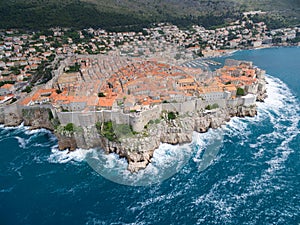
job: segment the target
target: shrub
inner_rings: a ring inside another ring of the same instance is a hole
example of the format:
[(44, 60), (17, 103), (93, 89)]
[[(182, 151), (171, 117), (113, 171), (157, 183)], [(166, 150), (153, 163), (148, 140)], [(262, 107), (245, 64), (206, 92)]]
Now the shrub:
[(215, 102), (212, 106), (212, 110), (213, 109), (219, 108), (219, 105), (216, 103)]
[(11, 102), (9, 103), (11, 104), (17, 101), (17, 99), (16, 98), (12, 98)]
[(54, 118), (51, 110), (49, 110), (48, 113), (49, 120), (52, 120)]
[(73, 132), (74, 130), (74, 124), (72, 123), (68, 123), (64, 128), (66, 131)]
[(238, 87), (237, 92), (236, 94), (239, 96), (241, 96), (245, 95), (245, 92), (243, 88), (239, 88)]
[(105, 94), (103, 92), (99, 92), (101, 93), (98, 93), (98, 97), (105, 97)]
[(79, 63), (78, 65), (77, 61), (74, 65), (69, 66), (69, 69), (65, 72), (68, 73), (79, 72), (80, 71), (80, 67), (81, 67)]
[(107, 138), (109, 141), (113, 141), (117, 140), (117, 138), (114, 132), (113, 127), (112, 121), (107, 121), (109, 122), (99, 123), (101, 122), (96, 123), (96, 128), (97, 128), (99, 133), (103, 136)]
[(172, 120), (176, 119), (176, 114), (175, 113), (171, 111), (172, 112), (168, 112), (168, 120)]
[(214, 109), (219, 108), (219, 105), (216, 103), (215, 103), (212, 105), (205, 106), (207, 107), (204, 109), (210, 110)]
[(32, 90), (31, 86), (27, 86), (24, 90), (21, 91), (23, 92), (30, 93)]

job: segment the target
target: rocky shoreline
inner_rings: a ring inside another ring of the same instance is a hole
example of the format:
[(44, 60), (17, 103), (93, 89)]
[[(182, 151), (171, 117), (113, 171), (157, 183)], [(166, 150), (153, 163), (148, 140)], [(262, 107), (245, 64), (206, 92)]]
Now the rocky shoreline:
[[(50, 118), (51, 110), (46, 108), (35, 108), (18, 111), (17, 108), (12, 112), (0, 116), (0, 123), (6, 126), (18, 126), (23, 122), (25, 126), (29, 126), (33, 129), (45, 128), (53, 132), (58, 140), (58, 145), (60, 150), (68, 149), (73, 152), (77, 148), (87, 149), (101, 147), (107, 154), (111, 153), (115, 153), (124, 158), (128, 161), (128, 171), (135, 172), (145, 168), (151, 161), (154, 151), (159, 147), (161, 143), (166, 143), (174, 145), (183, 144), (192, 142), (192, 136), (194, 131), (201, 133), (207, 132), (210, 128), (213, 129), (220, 127), (228, 122), (233, 117), (253, 117), (257, 115), (257, 108), (255, 104), (250, 106), (240, 106), (228, 108), (219, 108), (211, 110), (201, 110), (197, 112), (190, 112), (180, 116), (172, 120), (168, 120), (167, 113), (163, 114), (161, 120), (157, 123), (148, 124), (148, 127), (141, 133), (134, 134), (129, 137), (121, 135), (117, 141), (110, 141), (106, 138), (100, 135), (96, 126), (88, 127), (81, 127), (80, 129), (69, 132), (66, 131), (62, 132), (55, 129), (53, 123)], [(257, 96), (257, 101), (263, 101), (267, 94), (262, 93)]]
[(132, 172), (137, 172), (140, 170), (145, 168), (151, 161), (154, 151), (159, 147), (161, 143), (166, 143), (174, 145), (183, 144), (192, 142), (192, 136), (194, 131), (201, 133), (207, 132), (210, 128), (215, 129), (224, 125), (233, 117), (253, 117), (257, 115), (257, 109), (255, 105), (251, 106), (240, 106), (233, 108), (220, 108), (207, 111), (190, 113), (179, 117), (173, 120), (167, 120), (166, 115), (162, 115), (161, 121), (157, 124), (150, 124), (145, 132), (134, 135), (130, 137), (120, 137), (118, 141), (110, 141), (106, 138), (100, 135), (95, 127), (86, 127), (79, 131), (71, 133), (56, 133), (58, 140), (59, 147), (61, 150), (66, 149), (74, 150), (78, 147), (86, 149), (98, 147), (100, 146), (107, 154), (111, 153), (115, 153), (124, 158), (128, 161), (128, 170)]
[[(100, 135), (96, 126), (82, 128), (71, 132), (55, 130), (53, 123), (49, 117), (51, 110), (46, 108), (34, 108), (26, 110), (22, 109), (21, 111), (16, 108), (13, 111), (0, 116), (0, 123), (6, 126), (18, 126), (23, 122), (25, 126), (29, 126), (33, 129), (45, 128), (53, 132), (58, 140), (58, 145), (60, 150), (69, 149), (71, 152), (79, 148), (87, 149), (101, 147), (107, 154), (111, 153), (115, 153), (124, 158), (128, 161), (128, 171), (135, 172), (145, 168), (151, 161), (154, 151), (159, 147), (161, 143), (166, 143), (174, 145), (183, 144), (192, 142), (192, 136), (194, 131), (201, 133), (207, 132), (210, 128), (213, 129), (220, 127), (228, 122), (233, 117), (253, 117), (257, 115), (257, 109), (255, 105), (250, 106), (239, 106), (231, 108), (219, 108), (212, 110), (204, 110), (197, 112), (190, 112), (184, 115), (179, 116), (173, 120), (167, 120), (167, 113), (163, 114), (159, 123), (148, 124), (147, 128), (144, 132), (132, 135), (130, 137), (124, 136), (120, 136), (117, 141), (110, 141), (106, 138)], [(256, 100), (261, 101), (267, 96), (263, 94)]]
[[(117, 120), (115, 127), (111, 118), (102, 119), (95, 117), (86, 117), (89, 124), (77, 122), (76, 123), (71, 120), (64, 121), (57, 109), (50, 104), (37, 104), (30, 106), (22, 106), (17, 103), (4, 107), (0, 107), (0, 124), (7, 126), (18, 126), (23, 122), (25, 126), (29, 126), (33, 129), (45, 128), (53, 132), (58, 140), (58, 145), (60, 150), (68, 149), (72, 151), (78, 148), (86, 149), (95, 148), (102, 148), (107, 154), (115, 153), (127, 160), (128, 164), (128, 170), (134, 173), (147, 167), (153, 156), (155, 149), (158, 149), (161, 143), (165, 143), (175, 145), (179, 145), (192, 142), (193, 131), (201, 133), (206, 132), (210, 129), (215, 129), (224, 125), (233, 117), (253, 117), (257, 115), (257, 107), (254, 100), (262, 102), (267, 97), (265, 85), (264, 72), (260, 70), (256, 70), (257, 76), (257, 83), (252, 87), (248, 87), (248, 94), (243, 92), (240, 96), (235, 96), (231, 98), (223, 99), (220, 105), (214, 100), (197, 99), (200, 103), (183, 102), (188, 104), (181, 104), (179, 110), (174, 106), (176, 103), (171, 107), (161, 108), (156, 112), (147, 116), (142, 116), (137, 130), (132, 127), (133, 123), (123, 120)], [(123, 114), (118, 114), (116, 119), (120, 119)], [(118, 130), (118, 126), (123, 129)], [(227, 91), (226, 94), (232, 94)], [(81, 121), (80, 118), (76, 121)]]

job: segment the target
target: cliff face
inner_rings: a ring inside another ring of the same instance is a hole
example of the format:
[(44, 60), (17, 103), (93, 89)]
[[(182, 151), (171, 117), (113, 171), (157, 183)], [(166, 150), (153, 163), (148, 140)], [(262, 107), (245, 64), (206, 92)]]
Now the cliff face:
[[(83, 127), (71, 132), (61, 132), (55, 131), (58, 141), (59, 149), (62, 150), (66, 149), (73, 150), (77, 148), (83, 148), (85, 149), (101, 147), (107, 153), (116, 153), (121, 157), (125, 157), (128, 162), (128, 170), (135, 172), (146, 167), (151, 161), (154, 151), (159, 147), (160, 143), (166, 143), (174, 145), (186, 143), (191, 143), (193, 131), (201, 132), (205, 132), (210, 128), (217, 128), (229, 121), (231, 117), (238, 116), (238, 117), (255, 116), (257, 111), (255, 106), (248, 107), (242, 106), (237, 107), (222, 109), (224, 108), (203, 112), (191, 112), (172, 120), (168, 120), (167, 113), (163, 114), (163, 118), (156, 124), (148, 124), (147, 128), (144, 132), (128, 136), (120, 136), (117, 141), (111, 141), (101, 136), (95, 126), (89, 127)], [(44, 128), (54, 131), (55, 119), (50, 108), (35, 107), (23, 109), (20, 109), (15, 105), (6, 108), (1, 108), (0, 119), (0, 123), (10, 126), (16, 126), (24, 122), (24, 125), (29, 126), (33, 129)], [(261, 101), (266, 96), (262, 95)]]
[(226, 109), (217, 109), (205, 112), (194, 112), (177, 118), (173, 120), (167, 120), (167, 114), (163, 115), (163, 119), (157, 124), (149, 124), (145, 132), (132, 135), (129, 137), (119, 137), (117, 141), (110, 141), (100, 135), (95, 127), (85, 127), (71, 134), (69, 133), (64, 133), (56, 134), (59, 140), (59, 148), (73, 150), (77, 147), (86, 149), (90, 148), (101, 147), (107, 153), (116, 153), (121, 157), (125, 157), (128, 162), (128, 170), (135, 172), (146, 167), (151, 161), (155, 149), (159, 147), (160, 143), (166, 143), (174, 145), (188, 143), (192, 142), (192, 137), (193, 131), (204, 132), (211, 128), (217, 128), (229, 121), (231, 117), (237, 116), (242, 117), (249, 116), (253, 117), (257, 114), (257, 110), (255, 106), (248, 107), (242, 106)]
[(0, 119), (0, 122), (1, 124), (5, 124), (7, 126), (17, 126), (21, 124), (22, 122), (22, 118), (18, 113), (14, 112), (10, 112), (8, 113)]
[(70, 149), (68, 150), (73, 151), (79, 146), (77, 146), (77, 142), (74, 136), (75, 135), (69, 135), (63, 134), (56, 132), (55, 133), (56, 138), (57, 136), (58, 141), (58, 145), (60, 150)]
[(22, 119), (24, 123), (25, 126), (29, 126), (33, 129), (45, 128), (46, 129), (53, 131), (54, 129), (54, 127), (51, 121), (53, 118), (53, 116), (51, 110), (47, 108), (36, 108), (38, 107), (34, 108), (22, 109)]
[(32, 130), (33, 129), (35, 129), (44, 128), (53, 131), (54, 127), (52, 121), (54, 119), (50, 108), (34, 107), (23, 109), (21, 108), (17, 105), (8, 105), (10, 106), (5, 106), (5, 108), (0, 108), (1, 112), (0, 113), (0, 124), (4, 124), (6, 126), (17, 126), (21, 124), (23, 121), (25, 126), (30, 126)]
[(0, 124), (3, 124), (7, 126), (17, 126), (21, 124), (22, 122), (22, 117), (19, 110), (17, 105), (15, 103), (14, 105), (6, 106), (1, 108), (0, 119)]

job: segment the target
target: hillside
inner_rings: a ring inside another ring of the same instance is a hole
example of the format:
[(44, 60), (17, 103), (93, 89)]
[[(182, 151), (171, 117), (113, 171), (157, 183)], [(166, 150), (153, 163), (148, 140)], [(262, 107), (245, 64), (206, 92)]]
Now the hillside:
[(56, 26), (79, 28), (88, 27), (100, 27), (115, 30), (130, 30), (139, 29), (151, 23), (167, 21), (180, 26), (187, 26), (193, 23), (204, 25), (206, 27), (221, 25), (239, 17), (241, 12), (248, 10), (255, 10), (259, 9), (271, 12), (267, 17), (287, 23), (299, 23), (300, 17), (300, 1), (296, 0), (252, 0), (248, 1), (244, 0), (143, 0), (69, 0), (62, 1), (54, 0), (9, 0), (0, 2), (0, 28), (12, 28), (41, 29)]

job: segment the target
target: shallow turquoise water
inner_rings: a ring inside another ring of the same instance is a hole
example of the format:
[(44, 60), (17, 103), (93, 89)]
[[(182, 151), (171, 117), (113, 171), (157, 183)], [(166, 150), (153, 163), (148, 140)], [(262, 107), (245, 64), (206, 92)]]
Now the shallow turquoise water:
[(231, 58), (250, 60), (260, 67), (267, 70), (269, 86), (268, 91), (269, 97), (264, 104), (259, 103), (259, 114), (256, 118), (234, 119), (223, 128), (224, 138), (217, 156), (210, 166), (203, 171), (199, 170), (202, 154), (206, 150), (207, 140), (213, 139), (217, 131), (212, 131), (202, 135), (196, 135), (190, 158), (178, 173), (161, 183), (140, 187), (125, 186), (110, 181), (97, 174), (86, 162), (86, 151), (82, 150), (69, 154), (56, 151), (57, 140), (46, 130), (30, 131), (23, 127), (12, 129), (0, 129), (0, 224), (300, 224), (300, 166), (299, 162), (300, 140), (299, 122), (300, 112), (299, 100), (300, 92), (300, 48), (275, 48), (261, 50), (236, 52)]

